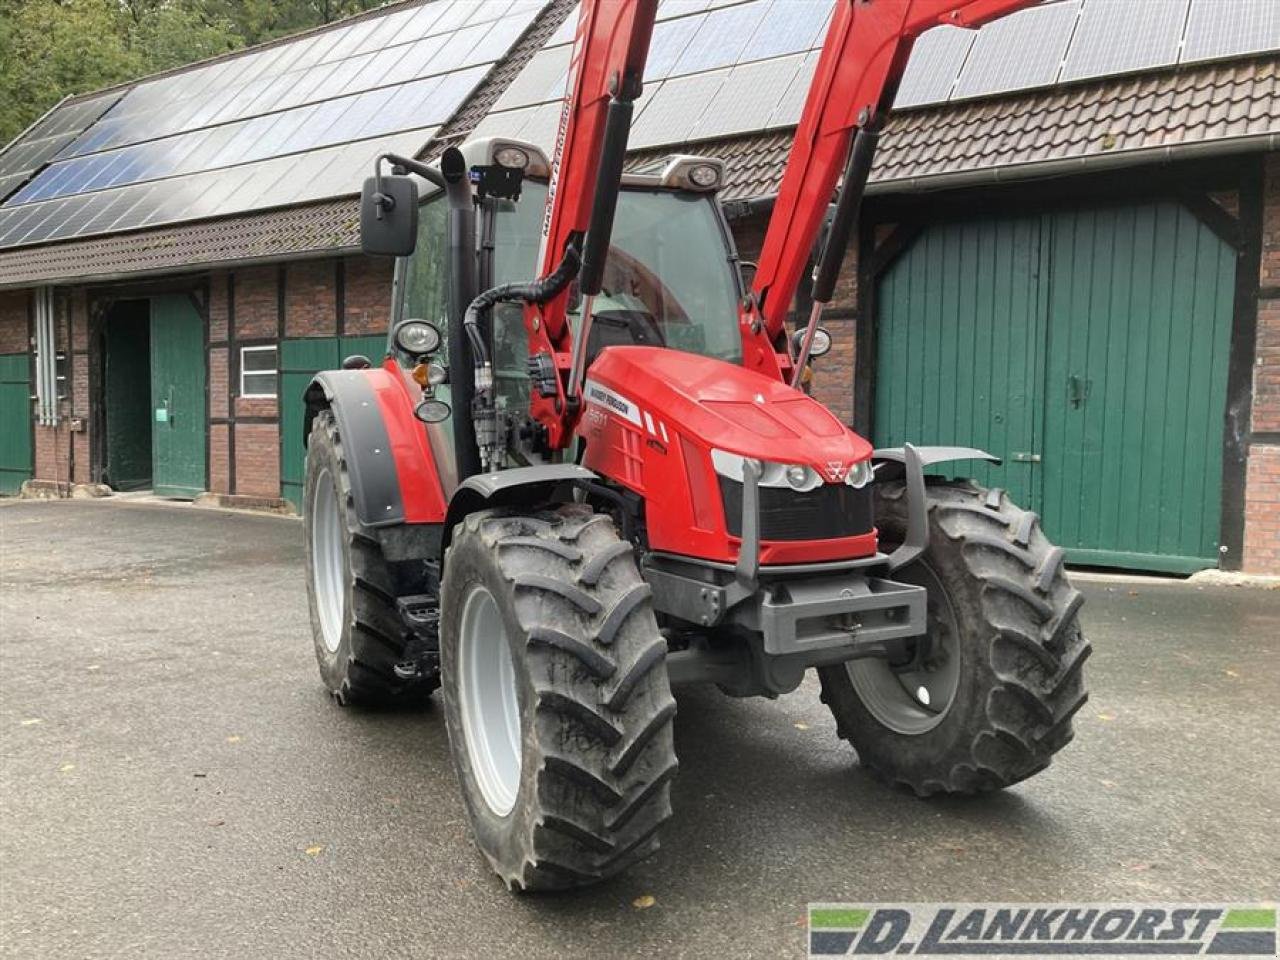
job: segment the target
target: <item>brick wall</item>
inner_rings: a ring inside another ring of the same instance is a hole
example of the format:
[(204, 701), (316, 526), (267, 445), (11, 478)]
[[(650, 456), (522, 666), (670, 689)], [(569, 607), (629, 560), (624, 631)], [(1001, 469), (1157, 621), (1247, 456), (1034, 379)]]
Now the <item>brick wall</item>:
[(387, 258), (374, 259), (363, 257), (350, 257), (344, 262), (344, 333), (350, 336), (377, 335), (384, 334), (387, 330), (390, 317), (393, 263)]
[(27, 352), (30, 348), (29, 314), (30, 306), (30, 291), (26, 290), (0, 292), (0, 354)]
[(278, 282), (279, 269), (274, 265), (235, 271), (234, 294), (234, 312), (232, 336), (237, 340), (260, 339), (273, 339), (277, 337), (279, 317)]
[(288, 264), (286, 272), (285, 289), (285, 329), (287, 337), (314, 337), (335, 335), (336, 329), (338, 264), (333, 260), (327, 259)]
[(239, 423), (234, 425), (235, 431), (235, 494), (275, 498), (280, 496), (279, 457), (279, 437), (277, 424)]
[(1248, 572), (1280, 575), (1280, 411), (1280, 154), (1272, 153), (1267, 157), (1265, 171), (1262, 250), (1251, 426), (1253, 434), (1266, 436), (1251, 443), (1246, 479), (1245, 535), (1243, 569)]

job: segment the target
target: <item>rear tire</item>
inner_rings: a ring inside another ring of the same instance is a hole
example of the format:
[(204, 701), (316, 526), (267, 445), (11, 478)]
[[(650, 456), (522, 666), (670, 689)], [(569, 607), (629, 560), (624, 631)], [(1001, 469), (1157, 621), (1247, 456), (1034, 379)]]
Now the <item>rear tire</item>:
[(307, 584), (315, 654), (323, 683), (339, 705), (384, 706), (403, 703), (411, 691), (422, 696), (437, 684), (405, 683), (396, 677), (393, 666), (402, 659), (408, 636), (395, 604), (396, 587), (393, 571), (384, 559), (379, 541), (360, 524), (355, 512), (342, 442), (332, 411), (322, 409), (314, 419), (308, 443), (304, 495), (304, 519), (307, 565)]
[[(908, 787), (919, 795), (984, 792), (1010, 786), (1046, 768), (1054, 754), (1073, 739), (1072, 717), (1087, 699), (1081, 667), (1091, 651), (1076, 620), (1083, 598), (1069, 583), (1062, 567), (1063, 551), (1046, 540), (1034, 513), (1021, 510), (998, 489), (987, 490), (968, 481), (931, 483), (927, 486), (930, 542), (923, 556), (897, 573), (902, 579), (928, 588), (930, 635), (935, 655), (916, 669), (892, 668), (883, 660), (858, 660), (819, 669), (823, 697), (836, 719), (839, 735), (853, 745), (862, 764), (886, 781)], [(908, 522), (904, 483), (890, 481), (876, 489), (877, 526), (886, 545), (902, 542)]]
[(657, 627), (647, 586), (639, 576), (630, 545), (619, 539), (610, 518), (576, 505), (532, 517), (494, 510), (473, 514), (456, 527), (442, 587), (441, 651), (445, 713), (452, 753), (477, 845), (496, 873), (512, 890), (544, 890), (586, 885), (610, 877), (658, 849), (658, 829), (670, 815), (669, 787), (676, 771), (672, 723), (675, 707), (665, 672), (666, 644)]

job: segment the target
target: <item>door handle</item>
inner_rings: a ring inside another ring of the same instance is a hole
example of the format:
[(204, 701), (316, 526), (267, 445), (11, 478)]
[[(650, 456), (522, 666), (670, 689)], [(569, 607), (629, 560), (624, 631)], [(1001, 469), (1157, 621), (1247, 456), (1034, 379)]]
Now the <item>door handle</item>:
[(1042, 458), (1040, 454), (1029, 452), (1012, 452), (1009, 458), (1012, 462), (1031, 463), (1040, 463)]
[(1075, 375), (1069, 375), (1067, 379), (1068, 395), (1069, 402), (1074, 409), (1079, 409), (1088, 398), (1091, 388), (1091, 380)]

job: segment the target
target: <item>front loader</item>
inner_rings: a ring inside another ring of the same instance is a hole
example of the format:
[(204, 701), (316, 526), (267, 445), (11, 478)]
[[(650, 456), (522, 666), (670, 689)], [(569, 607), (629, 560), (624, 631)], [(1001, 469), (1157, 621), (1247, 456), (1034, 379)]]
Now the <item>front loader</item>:
[[(731, 237), (716, 200), (724, 165), (703, 157), (675, 155), (642, 171), (623, 173), (627, 137), (656, 13), (656, 0), (583, 0), (555, 157), (527, 143), (490, 137), (448, 149), (433, 163), (383, 156), (361, 199), (365, 251), (397, 257), (388, 354), (378, 367), (362, 356), (317, 376), (306, 393), (308, 446), (304, 511), (314, 645), (324, 684), (340, 704), (379, 705), (419, 698), (441, 686), (449, 742), (478, 847), (510, 889), (553, 889), (600, 881), (653, 852), (672, 806), (674, 686), (706, 682), (735, 697), (787, 694), (815, 667), (839, 731), (869, 770), (920, 795), (982, 792), (1012, 785), (1043, 769), (1072, 736), (1072, 716), (1086, 700), (1081, 666), (1090, 651), (1077, 622), (1080, 599), (1035, 517), (1000, 492), (925, 472), (945, 462), (992, 458), (977, 449), (908, 446), (878, 452), (798, 387), (826, 337), (819, 324), (857, 216), (879, 129), (915, 37), (937, 23), (970, 28), (1026, 5), (1027, 0), (838, 0), (750, 289), (744, 287)], [(805, 261), (829, 217), (808, 323), (789, 336), (785, 323)]]

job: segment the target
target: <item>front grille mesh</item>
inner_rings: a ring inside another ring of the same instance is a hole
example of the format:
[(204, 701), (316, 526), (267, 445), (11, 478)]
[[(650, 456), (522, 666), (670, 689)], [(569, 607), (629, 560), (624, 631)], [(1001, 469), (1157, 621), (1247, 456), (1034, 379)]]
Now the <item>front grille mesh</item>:
[[(873, 529), (871, 485), (858, 489), (842, 484), (825, 484), (807, 492), (768, 487), (759, 487), (760, 535), (762, 540), (786, 541), (832, 539), (866, 534)], [(732, 536), (741, 536), (743, 484), (724, 477), (718, 477), (728, 530)]]

